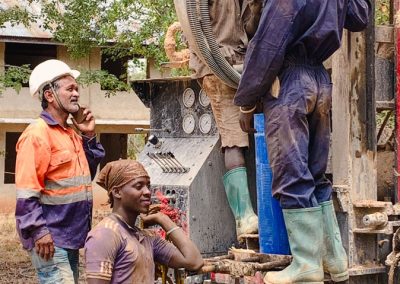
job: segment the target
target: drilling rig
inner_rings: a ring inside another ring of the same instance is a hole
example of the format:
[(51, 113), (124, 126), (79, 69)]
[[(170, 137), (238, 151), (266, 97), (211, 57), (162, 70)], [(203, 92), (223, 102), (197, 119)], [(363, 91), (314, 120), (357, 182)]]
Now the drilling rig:
[[(169, 204), (179, 210), (181, 224), (207, 260), (203, 270), (204, 274), (216, 273), (228, 275), (213, 283), (236, 283), (232, 279), (247, 279), (245, 283), (257, 283), (257, 273), (284, 267), (290, 263), (290, 256), (259, 251), (258, 236), (248, 236), (244, 241), (249, 250), (230, 249), (235, 243), (235, 225), (220, 179), (224, 171), (223, 157), (220, 151), (219, 138), (207, 95), (197, 82), (187, 77), (177, 78), (149, 79), (134, 82), (134, 88), (140, 99), (151, 109), (150, 138), (139, 158), (152, 178), (154, 193), (158, 192), (167, 198)], [(378, 201), (377, 186), (377, 146), (375, 116), (377, 107), (375, 99), (375, 56), (374, 45), (379, 40), (383, 40), (380, 27), (375, 27), (373, 20), (368, 29), (360, 34), (344, 32), (342, 47), (326, 64), (331, 73), (333, 84), (332, 131), (331, 154), (329, 171), (334, 187), (333, 200), (342, 238), (348, 257), (350, 278), (347, 283), (396, 283), (396, 270), (400, 257), (399, 226), (400, 206), (397, 201), (397, 194), (388, 199)], [(174, 0), (176, 11), (184, 34), (192, 47), (217, 77), (230, 86), (236, 88), (240, 79), (240, 67), (230, 65), (220, 52), (211, 28), (207, 0)], [(246, 161), (249, 172), (256, 173), (256, 155), (252, 146)], [(249, 175), (249, 184), (255, 200), (256, 174)]]

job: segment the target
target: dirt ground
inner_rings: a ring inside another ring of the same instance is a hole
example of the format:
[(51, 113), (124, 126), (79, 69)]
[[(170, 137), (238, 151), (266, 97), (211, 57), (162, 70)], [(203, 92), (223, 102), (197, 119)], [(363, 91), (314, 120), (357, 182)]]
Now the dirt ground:
[[(34, 269), (31, 264), (30, 259), (26, 251), (22, 249), (18, 236), (15, 229), (15, 220), (13, 214), (2, 214), (0, 217), (0, 284), (34, 284), (39, 283)], [(94, 214), (93, 223), (95, 224), (105, 216), (109, 212), (103, 211), (95, 211)], [(82, 261), (83, 259), (81, 249), (80, 266), (80, 278), (79, 283), (86, 283), (85, 278)]]
[(15, 220), (13, 214), (3, 215), (2, 214), (0, 224), (0, 284), (11, 283), (38, 283), (34, 270), (31, 265), (27, 252), (22, 249), (15, 228)]

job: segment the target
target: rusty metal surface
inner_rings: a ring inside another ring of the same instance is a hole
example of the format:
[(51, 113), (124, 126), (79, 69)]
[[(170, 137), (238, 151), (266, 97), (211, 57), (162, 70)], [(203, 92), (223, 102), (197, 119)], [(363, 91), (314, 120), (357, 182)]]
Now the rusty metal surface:
[(237, 277), (248, 276), (252, 276), (256, 275), (257, 271), (266, 271), (274, 269), (283, 268), (290, 264), (291, 260), (291, 256), (267, 254), (263, 254), (257, 253), (251, 250), (231, 249), (228, 255), (218, 258), (213, 258), (205, 259), (205, 265), (202, 269), (202, 273), (208, 273), (212, 272), (221, 273), (226, 273)]
[(393, 284), (394, 282), (395, 269), (399, 266), (400, 258), (400, 227), (395, 233), (393, 237), (392, 244), (393, 251), (388, 255), (386, 260), (385, 263), (386, 265), (390, 266), (389, 272), (388, 275), (389, 277), (388, 282), (389, 284)]
[(384, 225), (386, 225), (388, 221), (388, 217), (386, 213), (382, 212), (375, 212), (377, 213), (369, 214), (365, 215), (363, 218), (363, 224), (368, 227), (386, 226)]
[(337, 199), (333, 201), (338, 204), (339, 210), (341, 212), (348, 212), (350, 209), (351, 204), (349, 191), (350, 193), (350, 187), (347, 185), (333, 185), (333, 192), (337, 194), (336, 195)]
[(243, 234), (238, 237), (239, 243), (244, 243), (246, 248), (252, 250), (259, 250), (259, 235), (257, 234)]
[(400, 255), (400, 228), (395, 231), (392, 241), (392, 252), (388, 255), (386, 260), (385, 263), (388, 266), (393, 266), (393, 264), (397, 265), (398, 259)]
[(367, 265), (363, 266), (359, 265), (361, 266), (357, 266), (350, 268), (349, 269), (349, 275), (351, 276), (355, 276), (372, 274), (376, 274), (385, 273), (386, 271), (386, 267), (382, 265)]
[(372, 200), (361, 200), (353, 202), (353, 206), (357, 207), (366, 208), (390, 208), (392, 207), (392, 203), (391, 202), (387, 202)]
[(385, 202), (373, 200), (360, 200), (353, 203), (353, 208), (356, 227), (353, 230), (354, 233), (361, 234), (383, 234), (390, 235), (394, 233), (394, 228), (400, 226), (400, 221), (396, 220), (399, 215), (398, 205), (394, 205), (390, 202)]

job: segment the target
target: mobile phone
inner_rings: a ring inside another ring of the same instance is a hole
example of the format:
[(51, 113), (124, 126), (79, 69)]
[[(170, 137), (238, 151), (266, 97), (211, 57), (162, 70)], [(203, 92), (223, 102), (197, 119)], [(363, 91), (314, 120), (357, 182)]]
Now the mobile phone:
[(87, 108), (83, 107), (79, 106), (78, 112), (77, 110), (75, 113), (71, 113), (77, 123), (79, 124), (83, 122), (84, 122), (84, 121), (86, 117), (86, 115), (84, 115), (84, 110)]

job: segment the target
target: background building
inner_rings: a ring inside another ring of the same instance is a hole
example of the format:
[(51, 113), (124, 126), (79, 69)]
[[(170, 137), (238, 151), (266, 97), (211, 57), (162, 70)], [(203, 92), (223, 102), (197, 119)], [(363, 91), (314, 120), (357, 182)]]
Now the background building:
[[(138, 133), (136, 128), (149, 128), (150, 113), (133, 91), (125, 92), (119, 92), (114, 96), (107, 97), (106, 90), (102, 90), (100, 84), (93, 84), (88, 87), (80, 89), (81, 98), (80, 99), (81, 105), (88, 106), (94, 113), (96, 119), (98, 138), (106, 149), (106, 156), (101, 166), (109, 161), (127, 157), (128, 134)], [(54, 42), (50, 33), (40, 29), (39, 26), (32, 26), (29, 30), (21, 25), (9, 26), (0, 30), (0, 74), (8, 65), (18, 66), (29, 63), (31, 69), (41, 62), (48, 59), (59, 59), (79, 70), (105, 70), (117, 76), (126, 71), (126, 62), (110, 60), (101, 55), (101, 48), (93, 48), (87, 57), (77, 60), (71, 60), (66, 47)], [(14, 181), (15, 159), (15, 146), (20, 134), (42, 111), (39, 100), (30, 96), (27, 83), (19, 92), (10, 88), (0, 93), (0, 212), (13, 212), (15, 204), (15, 188)], [(106, 196), (102, 189), (95, 187), (95, 206), (106, 202)]]

